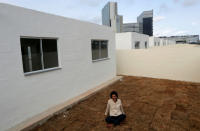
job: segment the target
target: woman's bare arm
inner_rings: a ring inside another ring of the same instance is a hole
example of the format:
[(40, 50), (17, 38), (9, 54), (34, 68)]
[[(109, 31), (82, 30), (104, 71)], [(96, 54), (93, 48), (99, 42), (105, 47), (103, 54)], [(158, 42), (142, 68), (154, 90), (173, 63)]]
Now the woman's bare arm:
[(105, 115), (108, 115), (109, 113), (110, 106), (108, 102), (107, 105)]
[(122, 104), (122, 102), (120, 106), (120, 107), (122, 114), (125, 114)]

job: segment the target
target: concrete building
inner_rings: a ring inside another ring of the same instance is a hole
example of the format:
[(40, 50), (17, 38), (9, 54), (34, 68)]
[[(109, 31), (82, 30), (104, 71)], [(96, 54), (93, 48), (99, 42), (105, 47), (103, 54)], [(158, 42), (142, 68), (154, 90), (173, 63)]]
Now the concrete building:
[(186, 35), (182, 36), (172, 36), (168, 37), (164, 36), (159, 37), (167, 40), (171, 40), (176, 42), (176, 44), (183, 43), (196, 44), (200, 43), (199, 40), (199, 35)]
[(153, 10), (149, 10), (151, 11), (145, 11), (141, 13), (142, 14), (138, 16), (137, 19), (137, 23), (125, 23), (124, 22), (123, 27), (122, 31), (125, 32), (135, 32), (148, 35), (151, 36), (153, 36)]
[(124, 23), (122, 27), (122, 32), (135, 32), (140, 33), (140, 30), (139, 23)]
[(147, 11), (142, 12), (137, 18), (137, 23), (123, 23), (123, 17), (122, 15), (118, 15), (118, 11), (117, 2), (108, 2), (104, 7), (102, 10), (102, 23), (103, 25), (110, 26), (116, 33), (125, 32), (135, 32), (143, 34), (146, 34), (150, 36), (153, 36), (153, 10)]
[(122, 33), (116, 33), (116, 37), (115, 35), (116, 41), (116, 49), (145, 49), (149, 48), (149, 36), (144, 34), (140, 34), (135, 32), (126, 32)]
[(163, 43), (161, 39), (160, 38), (151, 36), (150, 38), (149, 36), (149, 47), (152, 47), (159, 46), (163, 45)]
[(115, 34), (110, 28), (95, 24), (67, 18), (18, 7), (0, 3), (0, 61), (0, 117), (0, 130), (2, 131), (14, 126), (56, 105), (66, 101), (113, 78), (116, 76), (115, 45)]
[(153, 36), (153, 10), (149, 10), (151, 11), (146, 11), (142, 12), (142, 14), (137, 17), (137, 23), (139, 23), (139, 32), (143, 34), (150, 35), (148, 36)]
[(117, 6), (117, 2), (108, 2), (104, 7), (102, 10), (102, 24), (108, 26), (112, 28), (114, 32), (122, 32), (123, 16), (119, 15), (118, 14)]
[(154, 36), (150, 37), (149, 38), (149, 47), (163, 46), (172, 45), (176, 44), (177, 43), (173, 40), (169, 40), (157, 37), (152, 37)]

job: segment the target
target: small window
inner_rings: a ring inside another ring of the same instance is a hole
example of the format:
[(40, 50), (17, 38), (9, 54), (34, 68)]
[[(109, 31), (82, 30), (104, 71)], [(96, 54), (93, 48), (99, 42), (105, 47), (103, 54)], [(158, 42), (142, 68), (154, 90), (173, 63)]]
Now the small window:
[(158, 42), (158, 46), (160, 46), (160, 42)]
[(92, 40), (91, 45), (92, 43), (92, 60), (97, 60), (101, 59), (108, 58), (108, 41), (106, 40)]
[(58, 67), (58, 62), (57, 43), (57, 39), (49, 39), (31, 38), (22, 38), (20, 39), (21, 43), (21, 50), (22, 54), (23, 66), (24, 73), (30, 72), (47, 69), (51, 68)]
[(147, 41), (145, 41), (145, 48), (147, 48)]
[(156, 42), (154, 42), (154, 46), (156, 46)]
[(137, 41), (135, 43), (135, 49), (139, 49), (140, 47), (140, 43), (141, 42)]

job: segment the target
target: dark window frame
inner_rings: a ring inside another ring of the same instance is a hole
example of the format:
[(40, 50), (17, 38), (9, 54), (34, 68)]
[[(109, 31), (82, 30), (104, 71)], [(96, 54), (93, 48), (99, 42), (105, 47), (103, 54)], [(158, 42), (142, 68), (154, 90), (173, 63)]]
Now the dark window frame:
[(140, 41), (135, 41), (134, 46), (135, 49), (140, 49)]
[[(97, 61), (106, 60), (104, 59), (109, 59), (109, 42), (110, 41), (106, 40), (92, 39), (91, 42), (91, 48), (92, 60), (93, 62)], [(93, 42), (98, 42), (98, 46), (99, 44), (98, 49), (98, 58), (94, 58), (93, 53)], [(107, 52), (106, 53), (106, 57), (101, 57), (103, 56), (102, 53), (102, 42), (106, 42), (106, 48), (107, 46), (106, 50)]]
[[(42, 69), (37, 70), (33, 71), (29, 71), (25, 72), (24, 68), (24, 64), (23, 67), (23, 71), (25, 75), (29, 75), (37, 73), (49, 71), (53, 70), (60, 69), (59, 57), (58, 44), (59, 39), (56, 37), (40, 37), (24, 36), (20, 36), (20, 45), (22, 49), (22, 44), (21, 41), (22, 39), (26, 39), (39, 40), (40, 42), (40, 51), (41, 55), (40, 57), (41, 59)], [(57, 66), (53, 67), (47, 68), (44, 67), (44, 52), (42, 44), (42, 40), (56, 40), (56, 45), (57, 61)], [(21, 51), (22, 59), (22, 63), (24, 62), (23, 57), (22, 50)]]

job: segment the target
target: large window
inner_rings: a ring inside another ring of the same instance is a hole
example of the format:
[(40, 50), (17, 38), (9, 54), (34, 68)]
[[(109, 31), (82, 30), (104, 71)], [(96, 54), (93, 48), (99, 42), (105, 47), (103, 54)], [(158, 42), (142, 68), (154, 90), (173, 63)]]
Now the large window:
[(29, 38), (21, 38), (21, 50), (22, 54), (23, 66), (24, 73), (32, 72), (34, 71), (43, 70), (51, 68), (58, 67), (58, 62), (57, 43), (57, 39), (51, 39)]
[(91, 45), (92, 43), (92, 60), (98, 60), (108, 58), (108, 41), (106, 40), (92, 40)]

